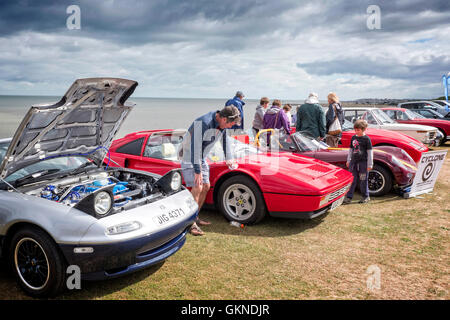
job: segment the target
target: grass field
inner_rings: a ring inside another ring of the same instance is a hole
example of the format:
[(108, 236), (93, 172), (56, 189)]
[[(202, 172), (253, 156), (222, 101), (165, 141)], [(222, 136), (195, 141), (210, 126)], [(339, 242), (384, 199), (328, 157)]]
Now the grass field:
[[(58, 298), (63, 299), (325, 299), (450, 299), (450, 156), (448, 154), (433, 193), (410, 199), (404, 199), (394, 194), (372, 199), (370, 203), (363, 205), (357, 203), (340, 207), (319, 221), (305, 221), (267, 218), (260, 224), (240, 229), (230, 226), (217, 211), (202, 211), (200, 216), (214, 223), (204, 228), (206, 235), (202, 237), (189, 236), (184, 247), (163, 264), (119, 279), (97, 282), (82, 282), (82, 290), (68, 291)], [(0, 269), (0, 299), (28, 299), (16, 286), (14, 279), (2, 265)], [(380, 269), (380, 288), (370, 290), (367, 285), (368, 269), (375, 267)], [(435, 149), (450, 149), (450, 141), (444, 147)], [(355, 201), (360, 198), (356, 194)]]

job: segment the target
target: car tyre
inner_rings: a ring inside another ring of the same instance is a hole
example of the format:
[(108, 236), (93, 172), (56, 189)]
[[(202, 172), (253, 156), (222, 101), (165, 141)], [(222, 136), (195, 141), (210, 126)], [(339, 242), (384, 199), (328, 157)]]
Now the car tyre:
[(66, 277), (66, 263), (53, 240), (43, 231), (37, 228), (27, 227), (20, 230), (14, 234), (11, 240), (9, 250), (9, 259), (11, 268), (15, 274), (19, 285), (30, 296), (39, 298), (55, 296), (64, 289)]
[(217, 201), (218, 200), (219, 209), (227, 220), (232, 221), (236, 221), (243, 224), (255, 224), (261, 221), (266, 216), (266, 206), (262, 194), (257, 185), (253, 180), (248, 177), (239, 175), (227, 179), (219, 188)]
[(392, 180), (392, 176), (389, 171), (385, 168), (375, 163), (371, 171), (369, 171), (368, 183), (369, 189), (369, 196), (381, 196), (386, 194), (391, 191), (393, 185)]

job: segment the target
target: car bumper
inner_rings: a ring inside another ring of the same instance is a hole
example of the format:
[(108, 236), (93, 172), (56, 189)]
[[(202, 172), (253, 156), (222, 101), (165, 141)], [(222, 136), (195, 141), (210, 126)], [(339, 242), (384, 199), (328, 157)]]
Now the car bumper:
[(74, 248), (80, 248), (80, 245), (60, 245), (69, 265), (75, 265), (80, 268), (83, 280), (99, 280), (117, 277), (137, 271), (158, 263), (166, 259), (178, 251), (184, 244), (186, 239), (186, 235), (197, 216), (197, 212), (182, 222), (160, 231), (129, 240), (105, 244), (100, 244), (82, 245), (86, 248), (90, 248), (91, 253), (75, 253)]
[(300, 212), (269, 212), (269, 215), (276, 218), (282, 218), (306, 220), (310, 220), (321, 216), (326, 214), (328, 212), (335, 209), (341, 205), (345, 197), (345, 195), (343, 195), (337, 198), (336, 199), (336, 200), (324, 207), (314, 211)]

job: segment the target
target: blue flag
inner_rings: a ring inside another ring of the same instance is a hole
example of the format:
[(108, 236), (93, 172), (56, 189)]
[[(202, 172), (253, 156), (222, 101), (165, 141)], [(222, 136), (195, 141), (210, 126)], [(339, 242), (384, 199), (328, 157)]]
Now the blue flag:
[(445, 93), (446, 102), (447, 100), (448, 102), (448, 86), (450, 78), (448, 76), (444, 75), (442, 77)]

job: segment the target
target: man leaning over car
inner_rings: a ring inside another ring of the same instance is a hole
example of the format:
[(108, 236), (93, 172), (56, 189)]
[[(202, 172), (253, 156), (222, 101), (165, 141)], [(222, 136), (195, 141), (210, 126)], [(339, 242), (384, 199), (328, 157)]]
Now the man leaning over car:
[[(209, 167), (206, 161), (206, 157), (208, 153), (217, 141), (221, 140), (226, 161), (229, 166), (232, 164), (232, 155), (229, 147), (230, 143), (227, 138), (226, 129), (230, 129), (234, 125), (239, 125), (241, 120), (239, 110), (234, 106), (225, 106), (222, 110), (212, 111), (198, 118), (192, 123), (184, 137), (183, 142), (181, 160), (181, 168), (186, 187), (191, 188), (191, 192), (200, 210), (205, 200), (210, 187), (209, 174)], [(191, 228), (190, 233), (194, 235), (203, 235), (204, 233), (198, 225), (209, 225), (210, 222), (201, 220), (198, 218)]]

